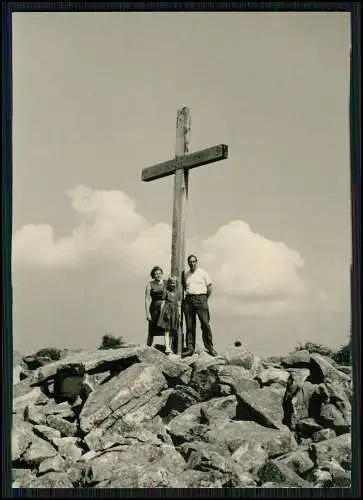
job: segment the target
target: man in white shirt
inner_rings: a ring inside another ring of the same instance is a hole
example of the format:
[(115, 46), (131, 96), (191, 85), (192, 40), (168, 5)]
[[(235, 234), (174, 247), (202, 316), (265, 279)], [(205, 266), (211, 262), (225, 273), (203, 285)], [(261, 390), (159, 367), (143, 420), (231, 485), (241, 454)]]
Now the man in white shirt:
[(187, 350), (183, 355), (190, 356), (194, 353), (196, 341), (196, 316), (198, 316), (201, 326), (203, 343), (208, 353), (213, 356), (217, 355), (213, 345), (212, 332), (211, 333), (208, 299), (212, 292), (212, 282), (207, 272), (198, 267), (198, 258), (194, 255), (190, 255), (188, 258), (189, 271), (183, 273), (183, 279), (182, 281), (184, 293), (183, 310), (186, 322), (186, 338)]

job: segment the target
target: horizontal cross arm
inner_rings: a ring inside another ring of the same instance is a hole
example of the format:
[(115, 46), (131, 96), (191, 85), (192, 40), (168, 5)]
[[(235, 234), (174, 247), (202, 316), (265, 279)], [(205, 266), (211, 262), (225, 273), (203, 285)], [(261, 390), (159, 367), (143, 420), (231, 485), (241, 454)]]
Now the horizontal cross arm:
[(177, 169), (189, 169), (222, 160), (228, 158), (228, 146), (224, 144), (220, 144), (203, 150), (180, 157), (149, 167), (142, 169), (142, 180), (146, 182), (174, 174)]

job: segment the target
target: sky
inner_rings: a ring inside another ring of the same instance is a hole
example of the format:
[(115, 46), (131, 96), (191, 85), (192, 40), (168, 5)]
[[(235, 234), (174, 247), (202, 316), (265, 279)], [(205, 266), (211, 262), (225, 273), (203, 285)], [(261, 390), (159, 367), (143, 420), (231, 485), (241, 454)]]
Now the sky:
[(13, 221), (12, 260), (14, 349), (27, 354), (43, 347), (96, 348), (103, 334), (110, 333), (136, 343), (146, 343), (144, 292), (151, 267), (161, 265), (167, 278), (170, 267), (173, 176), (146, 183), (141, 181), (141, 169), (173, 158), (175, 151), (175, 128), (177, 108), (189, 106), (191, 114), (190, 152), (225, 142), (229, 147), (229, 159), (191, 170), (187, 219), (187, 254), (194, 253), (213, 281), (213, 294), (210, 299), (211, 323), (216, 349), (222, 351), (238, 340), (258, 355), (285, 355), (299, 342), (312, 341), (335, 347), (346, 343), (350, 320), (351, 217), (350, 212), (349, 101), (350, 18), (348, 13), (58, 13), (13, 13)]

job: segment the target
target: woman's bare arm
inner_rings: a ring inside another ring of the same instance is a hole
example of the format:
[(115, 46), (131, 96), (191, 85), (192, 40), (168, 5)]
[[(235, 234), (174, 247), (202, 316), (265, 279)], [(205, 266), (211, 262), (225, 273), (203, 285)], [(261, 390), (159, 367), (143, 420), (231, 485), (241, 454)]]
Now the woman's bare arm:
[(150, 290), (150, 282), (148, 282), (146, 286), (145, 293), (145, 311), (147, 320), (149, 320), (151, 319), (149, 310), (151, 301)]

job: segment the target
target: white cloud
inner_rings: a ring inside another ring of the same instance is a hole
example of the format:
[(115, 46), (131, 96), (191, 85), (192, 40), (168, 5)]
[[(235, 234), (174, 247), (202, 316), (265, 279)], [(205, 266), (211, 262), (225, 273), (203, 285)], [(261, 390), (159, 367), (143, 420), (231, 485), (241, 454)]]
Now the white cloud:
[[(67, 193), (71, 199), (72, 206), (79, 218), (79, 223), (70, 236), (55, 239), (52, 226), (31, 224), (21, 227), (13, 236), (13, 266), (18, 267), (40, 267), (52, 269), (72, 268), (99, 265), (112, 265), (116, 270), (121, 270), (135, 276), (146, 277), (149, 270), (154, 264), (159, 264), (168, 272), (170, 268), (171, 229), (166, 223), (151, 224), (144, 216), (137, 213), (134, 201), (121, 191), (95, 191), (83, 186), (77, 186)], [(218, 294), (217, 309), (239, 314), (280, 314), (294, 310), (304, 294), (305, 287), (299, 272), (305, 263), (297, 251), (287, 247), (285, 243), (272, 241), (252, 231), (247, 223), (237, 220), (223, 226), (210, 238), (202, 240), (197, 236), (187, 242), (187, 250), (199, 256), (201, 264), (211, 275)]]

